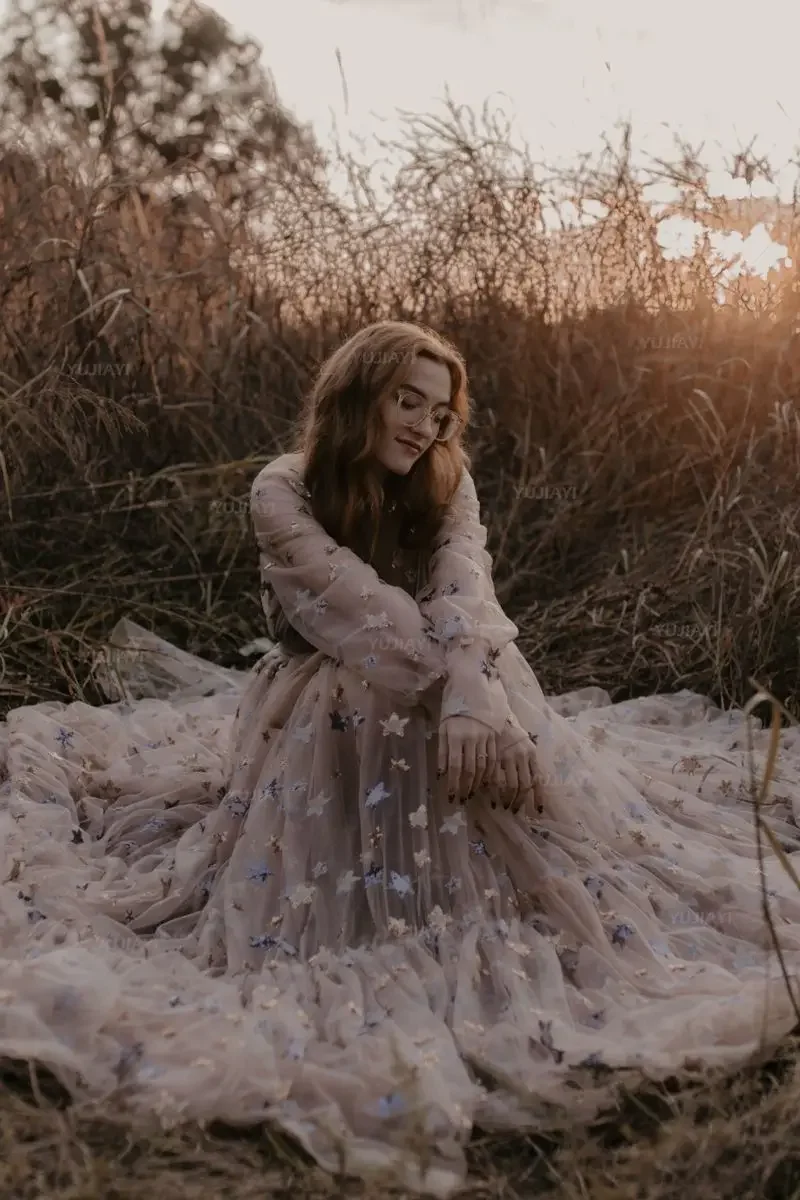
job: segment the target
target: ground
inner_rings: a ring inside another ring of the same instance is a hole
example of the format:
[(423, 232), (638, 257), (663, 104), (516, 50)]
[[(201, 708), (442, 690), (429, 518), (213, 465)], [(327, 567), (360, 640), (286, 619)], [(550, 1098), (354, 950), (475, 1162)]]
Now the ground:
[[(800, 1118), (797, 1045), (791, 1040), (770, 1060), (731, 1075), (719, 1074), (695, 1085), (647, 1087), (627, 1097), (622, 1107), (588, 1129), (573, 1129), (545, 1136), (474, 1135), (469, 1150), (470, 1174), (458, 1197), (515, 1199), (539, 1194), (557, 1200), (743, 1200), (789, 1200), (800, 1195)], [(407, 1194), (379, 1181), (372, 1184), (327, 1176), (285, 1137), (266, 1128), (236, 1130), (220, 1126), (203, 1129), (196, 1124), (165, 1132), (123, 1116), (121, 1102), (108, 1102), (96, 1111), (79, 1111), (70, 1105), (53, 1078), (20, 1062), (7, 1065), (0, 1084), (0, 1196), (21, 1200), (150, 1200), (208, 1200), (235, 1195), (237, 1199), (331, 1200), (335, 1197), (403, 1200)]]

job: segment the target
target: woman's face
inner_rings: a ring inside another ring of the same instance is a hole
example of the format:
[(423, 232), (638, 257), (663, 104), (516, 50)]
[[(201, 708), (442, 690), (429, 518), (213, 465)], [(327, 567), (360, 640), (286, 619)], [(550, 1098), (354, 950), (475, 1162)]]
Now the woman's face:
[[(402, 388), (406, 396), (403, 412), (397, 402), (397, 389), (381, 398), (380, 405), (383, 427), (374, 455), (382, 466), (394, 474), (406, 475), (433, 443), (439, 429), (434, 416), (450, 409), (451, 377), (446, 365), (424, 357), (415, 357)], [(413, 428), (408, 422), (410, 417), (414, 420)], [(418, 417), (422, 417), (421, 423), (415, 424)]]

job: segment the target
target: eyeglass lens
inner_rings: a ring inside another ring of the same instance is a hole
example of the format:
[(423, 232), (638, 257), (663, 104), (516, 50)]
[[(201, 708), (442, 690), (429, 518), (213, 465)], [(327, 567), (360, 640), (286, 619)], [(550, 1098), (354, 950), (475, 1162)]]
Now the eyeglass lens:
[(426, 403), (412, 393), (400, 390), (397, 397), (397, 404), (404, 422), (413, 428), (422, 424), (429, 412), (432, 418), (435, 438), (439, 441), (446, 441), (453, 435), (459, 423), (457, 416), (451, 409), (438, 412), (429, 409)]

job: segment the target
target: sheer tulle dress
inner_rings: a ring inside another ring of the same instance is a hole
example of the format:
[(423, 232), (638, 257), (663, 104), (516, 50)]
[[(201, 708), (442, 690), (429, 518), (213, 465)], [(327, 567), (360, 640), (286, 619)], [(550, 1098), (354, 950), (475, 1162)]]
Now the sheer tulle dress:
[[(265, 611), (274, 634), (281, 614), (292, 628), (247, 672), (223, 671), (128, 623), (122, 698), (105, 706), (45, 703), (13, 710), (1, 730), (0, 1054), (45, 1062), (77, 1097), (105, 1098), (174, 1122), (185, 1118), (266, 1119), (294, 1135), (324, 1167), (360, 1174), (389, 1171), (408, 1187), (446, 1196), (464, 1179), (464, 1146), (472, 1127), (531, 1130), (612, 1104), (617, 1086), (695, 1066), (740, 1063), (793, 1028), (794, 1014), (773, 936), (792, 979), (800, 966), (800, 895), (769, 847), (758, 861), (746, 719), (688, 692), (613, 705), (599, 688), (547, 700), (516, 644), (517, 629), (497, 604), (473, 480), (465, 473), (430, 562), (393, 550), (389, 515), (379, 571), (333, 542), (310, 514), (299, 455), (282, 455), (260, 473), (251, 490)], [(437, 774), (437, 724), (449, 713), (469, 713), (507, 740), (530, 736), (536, 747), (543, 810), (510, 814), (482, 789), (465, 805), (451, 802)], [(800, 747), (796, 730), (785, 730), (768, 810), (770, 827), (790, 858), (799, 852)], [(756, 771), (763, 769), (769, 734), (750, 718)]]

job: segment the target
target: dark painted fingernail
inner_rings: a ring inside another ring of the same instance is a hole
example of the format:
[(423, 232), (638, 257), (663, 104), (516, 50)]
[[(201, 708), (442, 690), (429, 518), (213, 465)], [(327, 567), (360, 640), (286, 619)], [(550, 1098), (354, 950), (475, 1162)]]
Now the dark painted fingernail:
[(474, 796), (474, 791), (470, 791), (467, 796), (468, 797), (466, 798), (471, 800)]
[(491, 804), (492, 809), (496, 809), (497, 805), (496, 801), (492, 801)]
[(454, 792), (450, 792), (448, 796), (449, 803), (453, 803), (455, 799), (455, 794)]
[(542, 813), (544, 812), (544, 806), (542, 805), (538, 805), (537, 808), (537, 812), (541, 814)]

